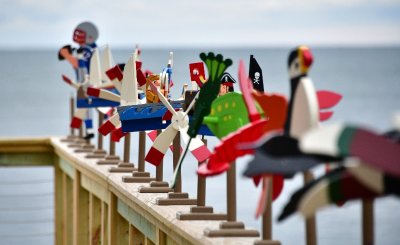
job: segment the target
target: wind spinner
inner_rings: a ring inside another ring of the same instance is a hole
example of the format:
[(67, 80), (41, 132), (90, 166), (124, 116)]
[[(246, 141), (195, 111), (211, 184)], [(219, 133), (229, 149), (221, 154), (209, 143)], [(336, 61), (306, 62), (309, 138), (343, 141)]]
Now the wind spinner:
[[(120, 102), (121, 107), (122, 106), (134, 105), (139, 103), (137, 84), (137, 74), (141, 74), (140, 69), (140, 62), (137, 69), (137, 64), (138, 51), (136, 48), (134, 55), (130, 57), (124, 68), (121, 87), (120, 90), (121, 96), (107, 91), (94, 88), (87, 91), (94, 96)], [(118, 163), (118, 167), (111, 167), (110, 172), (131, 172), (137, 169), (129, 162), (130, 154), (130, 133), (124, 133), (122, 132), (119, 114), (115, 112), (99, 129), (100, 134), (106, 135), (114, 131), (115, 141), (117, 141), (125, 135), (124, 144), (124, 157), (123, 162)], [(115, 67), (107, 72), (111, 81), (122, 77), (118, 66)]]

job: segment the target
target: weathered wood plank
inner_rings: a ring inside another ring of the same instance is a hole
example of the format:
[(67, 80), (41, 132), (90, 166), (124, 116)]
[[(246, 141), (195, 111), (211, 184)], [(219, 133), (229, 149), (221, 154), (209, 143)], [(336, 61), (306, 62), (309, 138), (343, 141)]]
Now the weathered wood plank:
[(117, 209), (117, 205), (118, 199), (114, 194), (110, 194), (109, 204), (108, 209), (108, 222), (109, 226), (108, 233), (108, 237), (109, 241), (108, 244), (112, 245), (117, 243), (117, 236), (116, 232), (117, 222), (118, 221), (117, 218), (118, 214)]

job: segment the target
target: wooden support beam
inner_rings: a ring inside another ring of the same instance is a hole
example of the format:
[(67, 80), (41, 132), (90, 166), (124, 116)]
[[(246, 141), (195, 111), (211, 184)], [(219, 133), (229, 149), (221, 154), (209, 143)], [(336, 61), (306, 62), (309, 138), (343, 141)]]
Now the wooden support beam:
[(90, 193), (89, 196), (89, 240), (91, 245), (96, 245), (101, 244), (101, 215), (98, 214), (101, 214), (101, 201), (94, 194)]
[(54, 244), (59, 245), (66, 244), (64, 243), (63, 242), (63, 226), (65, 226), (65, 221), (63, 213), (63, 211), (65, 208), (63, 205), (63, 175), (64, 175), (60, 168), (56, 164), (54, 167), (54, 232), (55, 234), (54, 239)]
[(101, 202), (101, 245), (105, 245), (108, 244), (108, 228), (109, 230), (108, 221), (108, 207), (107, 203), (103, 202)]
[(85, 244), (89, 244), (89, 194), (81, 185), (81, 173), (77, 170), (75, 170), (75, 177), (73, 181), (73, 244), (76, 245)]

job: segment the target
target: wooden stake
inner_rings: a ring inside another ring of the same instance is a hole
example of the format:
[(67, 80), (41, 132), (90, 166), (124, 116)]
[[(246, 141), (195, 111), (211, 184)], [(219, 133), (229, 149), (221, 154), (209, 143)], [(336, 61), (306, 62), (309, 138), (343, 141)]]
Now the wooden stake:
[[(160, 164), (156, 167), (156, 181), (160, 181), (159, 182), (163, 181), (163, 159)], [(157, 131), (157, 136), (161, 134), (162, 131), (160, 129), (158, 130)]]
[[(206, 181), (205, 177), (198, 175), (197, 193), (197, 206), (205, 206), (206, 200)], [(204, 134), (202, 137), (202, 140), (205, 146), (207, 146), (207, 141), (204, 137)], [(201, 165), (200, 161), (199, 163), (199, 167)]]
[[(98, 132), (97, 135), (98, 133), (98, 150), (102, 150), (103, 148), (103, 136), (102, 134)], [(104, 114), (99, 111), (98, 114), (98, 127), (100, 128), (103, 123), (104, 115)]]
[(146, 132), (144, 131), (140, 131), (139, 134), (139, 144), (138, 161), (138, 172), (144, 172), (145, 170), (145, 163), (146, 145)]
[(125, 163), (129, 163), (130, 159), (130, 137), (131, 137), (130, 133), (126, 133), (128, 134), (124, 137), (124, 149), (123, 162)]
[(263, 185), (267, 184), (265, 181), (268, 181), (268, 192), (265, 211), (262, 217), (262, 239), (265, 240), (271, 240), (272, 238), (272, 194), (273, 186), (272, 176), (270, 177), (263, 177), (268, 179), (264, 180), (263, 181)]
[[(75, 110), (75, 101), (73, 96), (71, 96), (70, 99), (70, 118), (71, 122), (74, 116)], [(73, 136), (74, 136), (75, 133), (74, 128), (70, 127), (70, 135)]]
[[(178, 131), (173, 141), (173, 169), (175, 170), (179, 162), (181, 154), (180, 147), (181, 149), (180, 136), (180, 132)], [(174, 192), (179, 193), (183, 192), (182, 191), (182, 188), (181, 173), (178, 173), (176, 182), (174, 190)]]
[(362, 227), (363, 245), (373, 245), (374, 243), (374, 209), (373, 211), (374, 206), (373, 199), (369, 199), (367, 200), (363, 200), (362, 203)]
[(236, 220), (236, 162), (232, 162), (228, 171), (227, 172), (227, 221), (235, 222)]
[[(316, 222), (315, 215), (312, 215), (312, 216), (308, 218), (305, 220), (306, 228), (306, 244), (309, 245), (315, 245), (317, 244), (316, 227)], [(304, 184), (306, 184), (312, 181), (313, 179), (313, 174), (309, 171), (307, 171), (303, 173)]]

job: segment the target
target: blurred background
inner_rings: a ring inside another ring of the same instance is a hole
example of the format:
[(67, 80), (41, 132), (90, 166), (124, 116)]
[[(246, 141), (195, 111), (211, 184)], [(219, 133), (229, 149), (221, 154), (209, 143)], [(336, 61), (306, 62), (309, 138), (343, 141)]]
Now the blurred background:
[[(58, 49), (66, 44), (77, 45), (72, 42), (72, 32), (80, 22), (89, 20), (97, 25), (100, 34), (97, 44), (101, 47), (106, 44), (110, 45), (116, 62), (126, 62), (137, 44), (141, 46), (143, 67), (158, 73), (166, 65), (170, 51), (174, 51), (174, 61), (172, 98), (177, 98), (184, 83), (189, 83), (189, 63), (199, 61), (199, 52), (217, 51), (233, 60), (235, 64), (227, 70), (236, 78), (239, 60), (243, 58), (247, 67), (250, 54), (254, 54), (263, 70), (265, 90), (288, 95), (287, 55), (293, 47), (301, 44), (308, 45), (314, 54), (314, 62), (309, 74), (317, 90), (326, 89), (341, 93), (344, 99), (334, 108), (335, 114), (327, 123), (338, 122), (348, 122), (366, 126), (379, 132), (384, 132), (392, 127), (392, 114), (400, 109), (400, 0), (345, 0), (229, 1), (162, 1), (158, 0), (140, 1), (63, 1), (3, 0), (0, 12), (0, 137), (61, 136), (69, 133), (69, 98), (75, 92), (61, 80), (61, 74), (74, 75), (71, 65), (57, 60)], [(0, 244), (53, 244), (53, 172), (51, 168), (2, 168), (0, 170)], [(361, 213), (360, 202), (352, 201), (340, 208), (333, 206), (320, 210), (317, 214), (319, 244), (361, 244)], [(397, 230), (400, 223), (400, 201), (393, 197), (386, 197), (375, 201), (375, 234), (377, 244), (398, 244), (399, 236)], [(248, 226), (260, 229), (260, 220), (255, 220), (254, 215), (260, 190), (253, 186), (251, 181), (240, 176), (249, 157), (238, 160), (238, 220), (242, 220)], [(285, 244), (304, 244), (304, 226), (302, 216), (296, 215), (281, 223), (274, 223), (274, 238)], [(207, 183), (207, 203), (219, 211), (225, 211), (225, 175), (211, 178)], [(183, 167), (183, 189), (192, 195), (196, 195), (195, 171), (197, 164), (189, 155)], [(273, 205), (274, 218), (278, 215), (291, 194), (302, 185), (302, 176), (297, 176), (292, 180), (286, 181), (283, 193)], [(136, 144), (139, 135), (134, 132), (131, 161), (137, 163)], [(172, 166), (166, 164), (164, 178), (168, 181), (172, 175)], [(217, 144), (217, 139), (209, 138), (210, 150)], [(168, 152), (166, 162), (171, 162), (172, 155)], [(321, 174), (323, 169), (315, 169), (315, 175)], [(146, 165), (150, 172), (154, 173), (154, 167)], [(122, 153), (121, 143), (117, 150)]]

